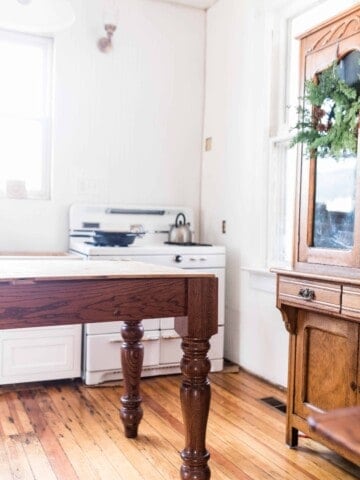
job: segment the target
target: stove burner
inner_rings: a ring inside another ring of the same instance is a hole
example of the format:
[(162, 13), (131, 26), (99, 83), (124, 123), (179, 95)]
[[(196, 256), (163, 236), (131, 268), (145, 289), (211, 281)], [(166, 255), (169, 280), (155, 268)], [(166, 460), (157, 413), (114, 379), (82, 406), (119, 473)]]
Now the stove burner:
[(125, 247), (133, 243), (137, 236), (142, 236), (144, 233), (134, 232), (119, 232), (107, 231), (95, 230), (97, 231), (90, 232), (88, 236), (90, 240), (84, 242), (94, 246), (121, 247)]
[(119, 247), (124, 248), (128, 247), (128, 244), (118, 244), (116, 243), (103, 241), (99, 240), (94, 240), (96, 241), (85, 241), (84, 244), (89, 245), (96, 247)]
[(165, 241), (164, 243), (168, 245), (185, 246), (202, 246), (206, 247), (208, 246), (212, 246), (211, 244), (199, 243), (189, 242), (183, 243), (177, 242), (173, 242)]

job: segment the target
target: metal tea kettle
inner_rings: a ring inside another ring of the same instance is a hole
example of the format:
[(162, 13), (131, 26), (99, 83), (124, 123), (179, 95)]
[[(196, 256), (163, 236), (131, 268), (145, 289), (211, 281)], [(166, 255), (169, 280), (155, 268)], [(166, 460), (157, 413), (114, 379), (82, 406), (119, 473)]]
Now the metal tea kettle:
[(169, 240), (168, 238), (169, 243), (181, 243), (179, 244), (191, 243), (192, 239), (192, 232), (190, 228), (190, 223), (186, 223), (186, 219), (184, 213), (179, 213), (176, 217), (175, 224), (171, 225), (169, 233)]

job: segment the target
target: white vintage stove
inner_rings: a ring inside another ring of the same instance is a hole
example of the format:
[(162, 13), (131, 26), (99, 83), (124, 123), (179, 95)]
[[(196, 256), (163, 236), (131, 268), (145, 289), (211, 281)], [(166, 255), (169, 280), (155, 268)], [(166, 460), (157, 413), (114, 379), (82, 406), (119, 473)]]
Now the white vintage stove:
[[(188, 269), (200, 269), (216, 274), (219, 280), (219, 332), (211, 340), (210, 356), (213, 371), (223, 370), (224, 313), (225, 281), (225, 247), (195, 243), (196, 235), (195, 231), (191, 244), (167, 244), (170, 226), (175, 223), (175, 218), (181, 211), (194, 229), (194, 217), (191, 209), (183, 207), (152, 207), (73, 204), (70, 209), (69, 228), (69, 251), (88, 260), (106, 259), (123, 261), (133, 260)], [(91, 385), (123, 378), (119, 366), (120, 355), (119, 350), (121, 322), (106, 322), (84, 325), (83, 352), (83, 379), (86, 384)], [(174, 318), (164, 318), (144, 321), (144, 357), (143, 376), (178, 373), (181, 354), (180, 339), (174, 328)], [(120, 246), (124, 236), (126, 244), (128, 232), (137, 232), (134, 241), (127, 246)]]

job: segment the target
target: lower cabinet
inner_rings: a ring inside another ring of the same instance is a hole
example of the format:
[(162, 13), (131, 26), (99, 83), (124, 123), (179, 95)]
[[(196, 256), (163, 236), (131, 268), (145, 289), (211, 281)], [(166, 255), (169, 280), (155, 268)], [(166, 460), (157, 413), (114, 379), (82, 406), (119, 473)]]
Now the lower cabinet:
[(61, 326), (0, 330), (0, 384), (7, 384), (81, 377), (81, 359), (82, 325), (70, 325), (68, 326)]
[(298, 435), (300, 431), (331, 448), (346, 457), (347, 451), (333, 445), (330, 441), (318, 437), (309, 427), (308, 418), (312, 414), (360, 404), (360, 358), (359, 349), (360, 333), (360, 282), (354, 281), (355, 285), (351, 285), (347, 278), (342, 282), (338, 279), (330, 280), (319, 277), (309, 278), (309, 274), (302, 278), (297, 271), (286, 275), (278, 273), (277, 290), (277, 305), (282, 314), (285, 325), (290, 334), (288, 374), (288, 391), (286, 441), (290, 447), (296, 447), (298, 443)]
[(293, 413), (305, 419), (311, 414), (320, 410), (325, 411), (337, 408), (356, 405), (357, 399), (356, 383), (358, 367), (358, 324), (345, 320), (329, 317), (323, 314), (304, 311), (299, 311), (295, 344), (294, 393), (294, 404)]

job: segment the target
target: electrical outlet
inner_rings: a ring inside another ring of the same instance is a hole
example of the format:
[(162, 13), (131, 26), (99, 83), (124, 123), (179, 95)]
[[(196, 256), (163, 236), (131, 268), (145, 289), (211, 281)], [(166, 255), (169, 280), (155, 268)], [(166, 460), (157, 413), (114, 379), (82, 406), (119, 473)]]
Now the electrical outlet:
[(212, 149), (212, 137), (207, 137), (205, 140), (205, 151), (211, 151)]

